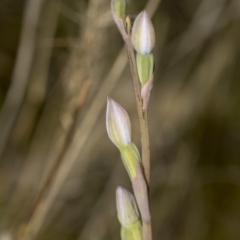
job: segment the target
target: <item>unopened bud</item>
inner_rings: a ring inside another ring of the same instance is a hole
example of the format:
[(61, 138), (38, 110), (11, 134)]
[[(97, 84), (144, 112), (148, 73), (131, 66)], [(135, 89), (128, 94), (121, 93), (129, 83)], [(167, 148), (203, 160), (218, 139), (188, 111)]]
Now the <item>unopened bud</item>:
[(132, 194), (123, 188), (122, 187), (118, 187), (116, 191), (116, 198), (117, 208), (118, 218), (120, 222), (123, 227), (127, 227), (134, 224), (135, 223), (139, 220), (139, 214), (138, 212), (136, 203), (134, 198)]
[(112, 10), (115, 13), (117, 17), (122, 18), (120, 19), (124, 20), (126, 16), (126, 0), (112, 0), (111, 4)]
[(137, 52), (143, 55), (151, 53), (152, 50), (155, 44), (155, 32), (151, 21), (146, 11), (142, 11), (137, 17), (134, 22), (132, 31), (132, 35), (131, 37), (133, 46)]
[(151, 77), (153, 73), (154, 60), (153, 55), (152, 53), (144, 55), (137, 53), (136, 57), (137, 67), (139, 78), (140, 81), (143, 86)]
[(129, 116), (126, 110), (120, 105), (112, 99), (108, 97), (107, 102), (106, 122), (106, 126), (108, 135), (111, 140), (118, 148), (123, 145), (127, 145), (132, 142), (131, 141), (131, 124)]

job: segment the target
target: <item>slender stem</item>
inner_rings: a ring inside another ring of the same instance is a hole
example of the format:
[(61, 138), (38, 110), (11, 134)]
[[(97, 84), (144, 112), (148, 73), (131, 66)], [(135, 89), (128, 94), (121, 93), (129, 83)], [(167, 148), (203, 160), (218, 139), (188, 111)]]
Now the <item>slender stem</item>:
[[(142, 156), (144, 168), (144, 172), (146, 177), (148, 188), (150, 184), (150, 146), (149, 139), (148, 124), (147, 115), (147, 111), (143, 110), (142, 111), (142, 118), (143, 116), (142, 122), (140, 125), (141, 133), (142, 152)], [(141, 125), (142, 124), (142, 127)]]
[(152, 240), (152, 235), (151, 222), (143, 222), (143, 239), (146, 240)]
[[(130, 65), (133, 82), (135, 96), (137, 108), (137, 111), (139, 120), (141, 137), (142, 157), (144, 173), (146, 179), (146, 183), (149, 190), (150, 176), (150, 158), (149, 137), (148, 130), (147, 117), (147, 113), (143, 108), (142, 100), (141, 96), (140, 87), (140, 82), (138, 77), (138, 73), (136, 63), (134, 51), (131, 41), (130, 36), (129, 37), (125, 39), (125, 41), (127, 49), (128, 57)], [(143, 222), (143, 240), (152, 240), (151, 220), (147, 222)]]
[(133, 82), (135, 96), (137, 108), (137, 111), (139, 120), (141, 137), (142, 157), (143, 164), (144, 170), (144, 174), (146, 178), (147, 182), (148, 187), (149, 186), (150, 180), (150, 156), (149, 139), (148, 128), (147, 117), (147, 113), (142, 107), (142, 102), (140, 90), (140, 82), (138, 77), (138, 73), (136, 63), (134, 51), (131, 41), (130, 37), (129, 37), (125, 39), (125, 40), (131, 71)]

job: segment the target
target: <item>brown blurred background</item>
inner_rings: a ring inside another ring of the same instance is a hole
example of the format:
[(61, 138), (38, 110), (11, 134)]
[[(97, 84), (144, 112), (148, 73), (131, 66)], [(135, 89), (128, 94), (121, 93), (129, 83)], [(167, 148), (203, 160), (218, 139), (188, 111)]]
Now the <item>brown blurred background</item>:
[[(109, 0), (0, 0), (0, 210), (0, 240), (69, 240), (120, 240), (120, 228), (115, 211), (115, 189), (119, 185), (131, 190), (131, 185), (116, 148), (108, 139), (105, 128), (106, 96), (110, 96), (128, 110), (132, 123), (134, 141), (139, 147), (139, 129), (130, 74), (123, 42), (111, 17)], [(157, 40), (154, 51), (155, 61), (155, 81), (149, 108), (149, 122), (151, 149), (151, 204), (154, 240), (240, 240), (240, 63), (240, 0), (148, 0), (129, 0), (128, 13), (133, 19), (145, 7), (151, 16), (156, 30)]]

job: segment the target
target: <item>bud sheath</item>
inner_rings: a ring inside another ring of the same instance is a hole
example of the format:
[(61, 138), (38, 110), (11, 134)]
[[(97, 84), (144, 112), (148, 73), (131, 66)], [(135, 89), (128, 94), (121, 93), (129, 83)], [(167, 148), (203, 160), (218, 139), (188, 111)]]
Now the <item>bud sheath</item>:
[(131, 143), (126, 146), (122, 146), (119, 148), (123, 162), (127, 171), (129, 175), (131, 180), (132, 180), (136, 177), (137, 171), (136, 167), (138, 162), (142, 161), (141, 160), (139, 152), (136, 146), (132, 143)]
[(153, 73), (154, 60), (153, 55), (152, 53), (144, 55), (137, 53), (136, 57), (137, 67), (139, 78), (140, 81), (143, 86), (151, 77)]
[(126, 15), (126, 0), (112, 0), (111, 4), (112, 10), (115, 14), (115, 15), (123, 20), (125, 19)]
[(131, 226), (127, 228), (122, 227), (121, 232), (121, 239), (124, 240), (141, 240), (143, 239), (142, 234), (142, 227), (140, 221), (137, 222)]

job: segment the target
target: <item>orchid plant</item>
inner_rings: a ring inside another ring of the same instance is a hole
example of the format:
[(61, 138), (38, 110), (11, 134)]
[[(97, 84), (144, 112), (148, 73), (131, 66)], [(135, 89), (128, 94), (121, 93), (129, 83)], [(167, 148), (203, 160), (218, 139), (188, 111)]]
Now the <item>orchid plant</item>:
[(129, 16), (126, 15), (126, 0), (112, 0), (111, 5), (112, 16), (121, 34), (126, 45), (133, 82), (135, 98), (140, 126), (141, 140), (141, 146), (142, 150), (141, 155), (131, 138), (131, 122), (127, 111), (119, 104), (109, 97), (107, 100), (106, 125), (108, 135), (110, 139), (119, 150), (122, 160), (131, 180), (134, 195), (119, 186), (116, 191), (116, 197), (118, 217), (121, 225), (121, 240), (152, 240), (151, 219), (149, 207), (150, 160), (149, 139), (148, 129), (147, 116), (148, 104), (153, 83), (153, 78), (154, 60), (152, 50), (155, 44), (155, 32), (151, 21), (146, 11), (142, 11), (137, 17), (132, 25)]

